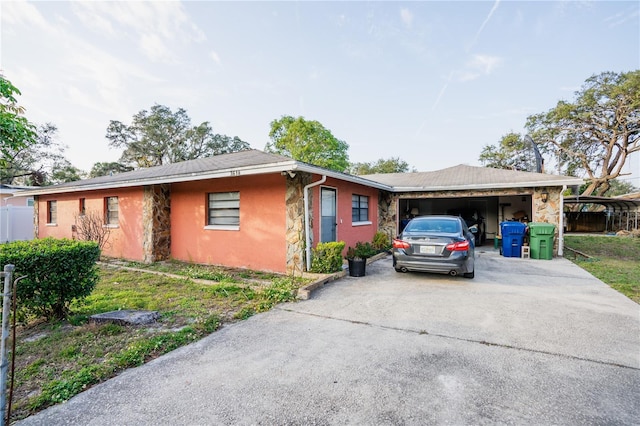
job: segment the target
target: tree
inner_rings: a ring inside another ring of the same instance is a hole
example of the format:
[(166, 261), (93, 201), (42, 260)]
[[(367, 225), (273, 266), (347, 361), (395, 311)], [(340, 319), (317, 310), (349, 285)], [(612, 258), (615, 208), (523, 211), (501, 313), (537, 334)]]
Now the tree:
[(387, 159), (378, 159), (375, 163), (371, 162), (353, 163), (350, 168), (350, 173), (356, 175), (363, 175), (385, 173), (405, 173), (410, 171), (409, 165), (406, 161), (402, 160), (398, 157), (394, 157)]
[[(551, 157), (560, 173), (573, 176), (584, 176), (589, 180), (581, 195), (604, 195), (611, 185), (612, 180), (620, 176), (630, 153), (640, 151), (640, 70), (623, 73), (605, 72), (587, 79), (581, 90), (577, 91), (573, 102), (559, 101), (555, 107), (546, 112), (529, 116), (526, 125), (528, 132), (535, 141), (541, 153)], [(511, 133), (503, 137), (498, 146), (485, 146), (480, 156), (480, 160), (484, 165), (503, 168), (514, 168), (520, 170), (531, 170), (532, 156), (527, 153), (528, 146), (521, 135)]]
[(0, 73), (0, 166), (4, 168), (12, 159), (13, 154), (35, 143), (36, 139), (36, 128), (23, 116), (24, 112), (24, 108), (18, 105), (15, 96), (22, 94), (14, 85)]
[(484, 146), (480, 155), (479, 160), (483, 166), (494, 168), (536, 172), (536, 166), (535, 156), (532, 145), (521, 135), (517, 133), (511, 132), (502, 137), (498, 146), (488, 145)]
[(349, 166), (347, 151), (349, 147), (347, 143), (338, 139), (318, 121), (308, 121), (301, 117), (296, 118), (289, 116), (284, 116), (279, 119), (272, 121), (269, 136), (271, 140), (265, 147), (265, 151), (284, 155), (299, 161), (342, 172), (348, 170)]
[(124, 149), (120, 161), (125, 165), (134, 165), (138, 167), (148, 167), (245, 150), (250, 148), (249, 144), (236, 137), (232, 138), (224, 135), (214, 134), (208, 122), (204, 122), (198, 126), (192, 127), (190, 118), (185, 110), (180, 107), (174, 114), (169, 107), (156, 104), (149, 111), (143, 110), (134, 115), (131, 124), (127, 125), (121, 122), (112, 120), (108, 126), (106, 136), (111, 147)]
[(56, 184), (68, 182), (72, 182), (80, 180), (83, 178), (84, 173), (80, 170), (74, 166), (67, 160), (63, 158), (53, 164), (51, 171), (46, 182), (48, 184)]
[(129, 166), (116, 162), (96, 162), (89, 173), (89, 177), (92, 178), (103, 176), (107, 176), (120, 173), (131, 171), (133, 170), (133, 167)]
[(561, 101), (549, 111), (529, 117), (527, 121), (527, 128), (535, 139), (545, 146), (547, 150), (553, 153), (560, 169), (570, 175), (586, 175), (590, 183), (581, 195), (604, 195), (610, 187), (610, 181), (620, 176), (629, 154), (640, 150), (640, 70), (630, 72), (620, 73), (606, 72), (590, 77), (576, 94), (576, 100), (572, 102)]
[(81, 179), (82, 172), (70, 164), (64, 156), (65, 146), (56, 139), (57, 127), (50, 123), (37, 127), (35, 141), (26, 146), (22, 146), (17, 149), (7, 149), (7, 155), (4, 162), (4, 167), (0, 168), (0, 180), (5, 183), (12, 184), (18, 183), (28, 185), (41, 186)]

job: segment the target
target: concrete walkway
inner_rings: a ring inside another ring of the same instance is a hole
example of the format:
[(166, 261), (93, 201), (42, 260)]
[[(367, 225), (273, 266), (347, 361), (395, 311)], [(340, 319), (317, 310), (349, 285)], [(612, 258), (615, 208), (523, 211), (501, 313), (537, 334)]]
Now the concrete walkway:
[(20, 425), (114, 425), (309, 424), (564, 424), (638, 424), (640, 417), (640, 307), (565, 259), (543, 260), (504, 258), (490, 249), (478, 251), (475, 280), (417, 273), (397, 274), (388, 258), (368, 265), (366, 278), (342, 278), (316, 291), (308, 301), (281, 305), (269, 312), (226, 327), (199, 342), (180, 349), (86, 391), (68, 402), (21, 421)]

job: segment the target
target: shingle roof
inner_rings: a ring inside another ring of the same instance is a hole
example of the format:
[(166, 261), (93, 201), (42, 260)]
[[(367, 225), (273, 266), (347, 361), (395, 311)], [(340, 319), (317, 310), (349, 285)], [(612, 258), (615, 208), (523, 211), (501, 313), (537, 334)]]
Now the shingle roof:
[(338, 179), (345, 180), (381, 189), (390, 189), (386, 185), (359, 177), (338, 172), (294, 160), (288, 157), (256, 150), (246, 150), (233, 153), (140, 169), (108, 176), (99, 177), (38, 188), (26, 191), (24, 195), (37, 195), (70, 192), (85, 190), (107, 189), (199, 180), (257, 174), (300, 171), (330, 176)]
[(257, 150), (246, 150), (233, 153), (197, 159), (140, 169), (108, 176), (104, 176), (56, 185), (56, 188), (79, 187), (122, 182), (142, 181), (194, 175), (209, 172), (239, 169), (281, 163), (291, 163), (295, 162), (290, 158)]
[(478, 189), (553, 186), (568, 186), (579, 185), (583, 183), (583, 179), (573, 177), (490, 168), (462, 165), (455, 166), (436, 171), (424, 172), (381, 174), (364, 175), (363, 178), (371, 180), (391, 186), (397, 191), (424, 191), (447, 190)]
[(122, 173), (23, 191), (20, 195), (37, 195), (100, 189), (107, 189), (218, 178), (243, 175), (302, 171), (331, 177), (361, 184), (380, 189), (396, 192), (500, 188), (578, 185), (582, 183), (582, 179), (562, 176), (461, 165), (441, 170), (429, 172), (385, 174), (358, 176), (337, 172), (294, 160), (288, 157), (256, 150), (246, 150), (238, 152), (141, 169)]

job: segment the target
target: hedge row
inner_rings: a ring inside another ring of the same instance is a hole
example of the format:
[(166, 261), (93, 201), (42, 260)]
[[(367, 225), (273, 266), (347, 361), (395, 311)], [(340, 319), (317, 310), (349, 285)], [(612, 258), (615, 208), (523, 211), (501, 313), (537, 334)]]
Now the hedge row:
[(29, 314), (47, 318), (65, 318), (69, 312), (69, 307), (72, 301), (82, 299), (90, 295), (99, 279), (96, 262), (101, 254), (97, 242), (47, 238), (38, 240), (14, 242), (0, 245), (0, 267), (10, 264), (15, 265), (14, 278), (27, 276), (17, 284), (17, 307)]

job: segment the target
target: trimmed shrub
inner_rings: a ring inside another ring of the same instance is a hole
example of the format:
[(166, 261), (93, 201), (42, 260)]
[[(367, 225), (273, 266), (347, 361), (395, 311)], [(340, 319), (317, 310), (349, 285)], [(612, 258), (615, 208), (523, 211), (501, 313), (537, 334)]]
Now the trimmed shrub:
[(313, 249), (311, 272), (318, 273), (332, 273), (341, 271), (343, 262), (342, 253), (345, 247), (345, 242), (340, 241), (338, 242), (334, 242), (318, 243), (315, 249)]
[(373, 248), (379, 252), (383, 252), (391, 249), (392, 245), (389, 237), (383, 231), (377, 231), (373, 238), (372, 244)]
[(15, 264), (15, 277), (27, 276), (18, 283), (16, 292), (18, 308), (27, 314), (50, 319), (65, 319), (69, 313), (69, 307), (72, 301), (81, 300), (90, 295), (99, 279), (96, 262), (99, 258), (100, 250), (97, 243), (92, 241), (75, 241), (67, 239), (46, 238), (32, 241), (21, 241), (0, 245), (0, 266)]

